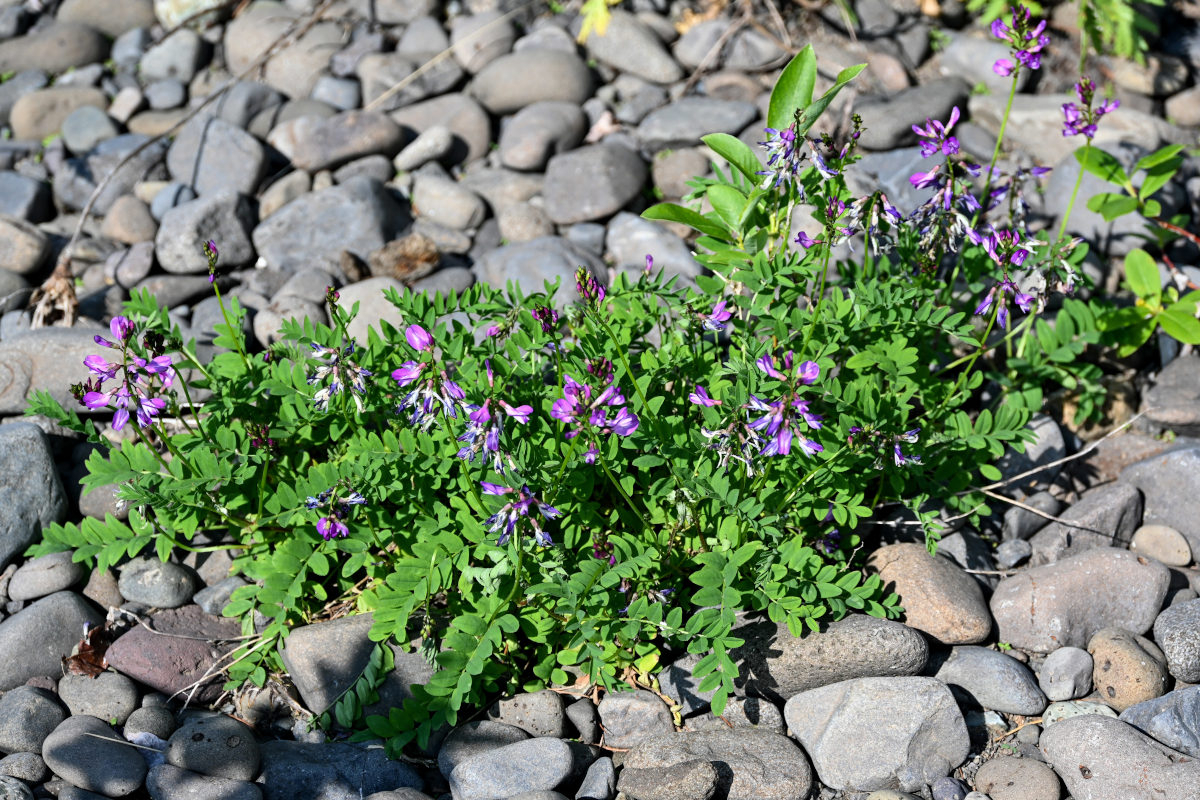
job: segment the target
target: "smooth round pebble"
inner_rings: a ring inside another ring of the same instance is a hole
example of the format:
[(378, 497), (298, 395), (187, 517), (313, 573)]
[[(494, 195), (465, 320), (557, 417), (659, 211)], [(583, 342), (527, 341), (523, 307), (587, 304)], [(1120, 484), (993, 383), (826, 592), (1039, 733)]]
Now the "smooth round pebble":
[(0, 751), (8, 753), (19, 752), (40, 752), (44, 741), (67, 717), (67, 713), (57, 698), (50, 691), (25, 685), (16, 687), (0, 695)]
[(138, 690), (132, 680), (118, 672), (105, 671), (94, 678), (86, 675), (67, 674), (60, 680), (58, 688), (59, 697), (74, 715), (88, 715), (123, 726), (138, 705)]
[(1051, 703), (1043, 714), (1042, 727), (1046, 728), (1062, 720), (1079, 716), (1092, 715), (1106, 716), (1116, 718), (1116, 712), (1104, 703), (1092, 701), (1077, 700)]
[(916, 796), (906, 793), (894, 790), (877, 790), (866, 796), (868, 800), (920, 800)]
[(74, 786), (111, 797), (120, 797), (130, 794), (140, 788), (146, 775), (148, 767), (141, 754), (118, 735), (106, 722), (90, 716), (75, 716), (67, 719), (46, 738), (42, 748), (42, 755), (51, 770)]
[(5, 775), (0, 775), (0, 800), (34, 800), (34, 796), (31, 790), (18, 778)]
[(931, 786), (931, 792), (934, 800), (963, 800), (970, 791), (970, 787), (960, 780), (951, 776), (944, 776), (936, 780)]
[(72, 551), (55, 552), (32, 559), (21, 566), (14, 572), (9, 582), (8, 595), (11, 600), (33, 600), (70, 587), (83, 580), (87, 573), (82, 564), (72, 561)]
[(1106, 628), (1097, 632), (1089, 642), (1088, 649), (1094, 661), (1092, 681), (1098, 696), (1118, 713), (1133, 705), (1161, 696), (1167, 689), (1168, 678), (1166, 658), (1156, 645), (1148, 639), (1118, 628)]
[(17, 778), (28, 783), (35, 783), (43, 781), (49, 776), (49, 770), (41, 756), (35, 753), (13, 753), (0, 759), (0, 776), (8, 776)]
[(159, 705), (144, 705), (131, 713), (125, 722), (123, 730), (126, 736), (138, 733), (149, 733), (164, 741), (168, 740), (177, 727), (174, 714), (167, 707)]
[(251, 729), (239, 721), (224, 715), (196, 715), (186, 721), (169, 737), (166, 758), (169, 764), (204, 775), (246, 781), (253, 780), (258, 774), (261, 764), (260, 748)]
[(1044, 661), (1039, 676), (1039, 684), (1049, 700), (1055, 702), (1071, 700), (1088, 695), (1092, 684), (1093, 658), (1085, 649), (1073, 647), (1062, 647), (1049, 654)]
[(985, 793), (993, 800), (1060, 800), (1060, 782), (1053, 769), (1041, 762), (1030, 758), (1010, 757), (997, 757), (984, 763), (975, 774), (974, 782), (977, 789)]
[(1174, 528), (1164, 525), (1151, 524), (1142, 526), (1134, 533), (1129, 545), (1129, 550), (1157, 560), (1167, 566), (1186, 566), (1192, 562), (1192, 553), (1187, 539)]
[(189, 602), (197, 588), (192, 574), (182, 566), (154, 558), (139, 557), (132, 560), (121, 568), (118, 583), (118, 588), (122, 596), (127, 600), (159, 608), (177, 608)]

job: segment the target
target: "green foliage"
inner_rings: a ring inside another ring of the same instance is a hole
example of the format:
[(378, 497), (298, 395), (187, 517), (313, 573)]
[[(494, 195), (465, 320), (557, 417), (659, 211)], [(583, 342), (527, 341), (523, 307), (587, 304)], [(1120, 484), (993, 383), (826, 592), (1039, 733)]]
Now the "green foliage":
[[(1138, 8), (1138, 4), (1128, 0), (1081, 0), (1079, 10), (1079, 24), (1087, 44), (1097, 53), (1114, 55), (1121, 58), (1131, 58), (1144, 65), (1150, 41), (1159, 35), (1158, 24)], [(1144, 0), (1146, 6), (1164, 6), (1164, 0)]]
[(1196, 319), (1197, 305), (1200, 300), (1200, 292), (1194, 291), (1181, 296), (1173, 285), (1163, 289), (1157, 264), (1151, 256), (1141, 249), (1134, 249), (1125, 258), (1126, 287), (1135, 294), (1136, 300), (1133, 306), (1109, 310), (1099, 321), (1100, 329), (1109, 335), (1109, 341), (1118, 346), (1118, 355), (1122, 357), (1130, 355), (1148, 341), (1157, 329), (1185, 344), (1200, 344), (1200, 320)]

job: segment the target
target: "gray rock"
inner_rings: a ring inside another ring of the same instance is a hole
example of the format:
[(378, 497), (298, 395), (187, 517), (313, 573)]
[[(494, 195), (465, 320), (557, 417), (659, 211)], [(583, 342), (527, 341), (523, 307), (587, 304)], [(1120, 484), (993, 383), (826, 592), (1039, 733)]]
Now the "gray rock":
[(192, 80), (203, 63), (207, 46), (203, 39), (194, 30), (185, 27), (177, 30), (157, 44), (149, 48), (140, 60), (139, 69), (141, 79), (147, 84), (161, 80), (174, 79), (186, 84)]
[(151, 110), (167, 110), (181, 107), (187, 100), (187, 88), (180, 80), (174, 79), (158, 80), (147, 86), (144, 93), (144, 97)]
[(1089, 715), (1061, 721), (1045, 729), (1039, 745), (1048, 762), (1062, 778), (1068, 792), (1074, 797), (1086, 800), (1127, 800), (1134, 797), (1187, 797), (1200, 783), (1200, 761), (1164, 747), (1130, 725), (1115, 719)]
[(510, 114), (537, 101), (559, 101), (581, 104), (592, 94), (593, 80), (590, 71), (581, 59), (573, 54), (553, 49), (524, 49), (502, 56), (487, 64), (475, 77), (469, 91), (485, 109), (496, 115)]
[(117, 726), (124, 725), (138, 705), (139, 694), (137, 688), (129, 678), (116, 672), (106, 671), (94, 677), (74, 674), (66, 674), (59, 680), (58, 693), (60, 698), (68, 707), (72, 715), (88, 715), (111, 723), (114, 719)]
[(34, 796), (32, 792), (26, 785), (16, 778), (5, 775), (0, 775), (0, 796), (7, 800), (34, 800)]
[[(1002, 530), (1002, 537), (1005, 541), (1016, 540), (1027, 540), (1050, 522), (1046, 517), (1017, 506), (1012, 506), (1005, 512)], [(1026, 498), (1023, 503), (1052, 516), (1057, 516), (1063, 508), (1063, 503), (1047, 491), (1040, 491)]]
[(255, 251), (250, 238), (250, 233), (257, 219), (248, 198), (228, 190), (220, 190), (174, 207), (164, 215), (155, 238), (155, 249), (158, 262), (165, 271), (175, 274), (193, 275), (208, 274), (209, 266), (202, 247), (210, 239), (218, 244), (222, 269), (244, 265), (253, 259)]
[(575, 271), (580, 264), (591, 266), (597, 262), (596, 258), (580, 251), (560, 237), (544, 237), (527, 242), (505, 245), (486, 252), (475, 264), (476, 275), (484, 282), (496, 288), (504, 288), (508, 280), (516, 281), (520, 285), (528, 287), (541, 287), (543, 280), (553, 281), (557, 277), (561, 280), (556, 296), (556, 302), (571, 302), (578, 298), (574, 280)]
[[(1058, 800), (1061, 796), (1060, 782), (1053, 770), (1035, 758), (1010, 758), (995, 758), (983, 764), (975, 774), (974, 783), (977, 788), (988, 793), (989, 800)], [(972, 795), (963, 793), (964, 800)]]
[(463, 760), (455, 766), (448, 779), (451, 790), (457, 800), (490, 800), (496, 796), (509, 797), (526, 792), (550, 790), (557, 786), (571, 774), (573, 767), (572, 751), (565, 742), (556, 738), (541, 737), (529, 739), (488, 750)]
[(33, 600), (69, 588), (83, 580), (87, 573), (82, 565), (72, 560), (73, 551), (63, 551), (35, 558), (21, 565), (11, 577), (8, 587), (8, 597), (12, 600)]
[(170, 737), (166, 753), (167, 764), (203, 775), (235, 781), (250, 781), (258, 775), (261, 763), (260, 750), (252, 730), (242, 722), (223, 714), (198, 714), (188, 718)]
[(270, 134), (267, 141), (290, 159), (295, 167), (310, 172), (333, 168), (366, 155), (383, 154), (390, 158), (399, 152), (406, 138), (400, 126), (387, 116), (379, 112), (354, 110), (341, 113), (327, 119), (305, 116), (279, 125)]
[(452, 60), (444, 59), (434, 62), (428, 70), (418, 72), (422, 65), (429, 60), (427, 55), (409, 54), (399, 52), (367, 53), (357, 63), (355, 73), (361, 83), (364, 103), (374, 109), (385, 112), (394, 110), (449, 90), (461, 79), (461, 69)]
[(134, 185), (140, 181), (155, 181), (167, 177), (162, 161), (168, 146), (164, 140), (149, 145), (117, 170), (122, 161), (150, 138), (144, 135), (131, 133), (117, 136), (99, 143), (83, 160), (71, 159), (54, 175), (54, 194), (69, 208), (82, 209), (102, 181), (115, 172), (108, 185), (98, 194), (92, 212), (100, 215), (107, 214), (113, 203), (121, 196), (132, 193)]
[(1029, 540), (1033, 549), (1032, 564), (1036, 566), (1057, 561), (1067, 553), (1074, 554), (1096, 547), (1127, 547), (1135, 530), (1141, 525), (1143, 506), (1141, 493), (1132, 485), (1122, 482), (1117, 482), (1096, 487), (1083, 493), (1078, 501), (1061, 514), (1060, 518), (1079, 526), (1074, 527), (1058, 522), (1052, 522), (1041, 529)]
[(487, 112), (469, 95), (458, 93), (451, 93), (410, 105), (390, 113), (390, 117), (403, 127), (422, 133), (435, 126), (443, 126), (453, 134), (452, 146), (443, 159), (451, 163), (466, 163), (482, 157), (488, 153), (492, 139), (491, 132), (491, 121)]
[(1154, 638), (1164, 653), (1170, 674), (1179, 680), (1194, 683), (1200, 682), (1200, 600), (1191, 600), (1171, 606), (1159, 614), (1153, 625)]
[(996, 565), (1002, 569), (1010, 569), (1032, 557), (1033, 547), (1026, 539), (1009, 539), (1000, 543), (996, 550)]
[(598, 705), (598, 711), (605, 734), (605, 744), (614, 747), (630, 747), (642, 741), (673, 732), (674, 728), (670, 708), (654, 693), (644, 689), (631, 692), (607, 693)]
[[(329, 64), (330, 56), (344, 45), (341, 24), (328, 19), (311, 26), (288, 46), (279, 50), (267, 62), (261, 73), (266, 84), (292, 98), (307, 98), (316, 81)], [(300, 12), (277, 2), (257, 0), (226, 26), (224, 40), (227, 68), (234, 74), (243, 74), (280, 37), (297, 25), (302, 25)]]
[(930, 788), (934, 800), (964, 800), (970, 788), (963, 782), (955, 778), (949, 776), (945, 776), (934, 781)]
[(637, 770), (653, 792), (637, 792), (636, 797), (667, 797), (665, 780), (652, 778), (654, 774), (666, 776), (670, 770), (695, 761), (711, 764), (716, 773), (716, 795), (731, 800), (778, 800), (807, 797), (812, 787), (812, 771), (803, 751), (782, 734), (750, 729), (668, 733), (637, 744), (625, 757), (620, 788), (629, 794), (624, 775), (626, 770)]
[(53, 216), (54, 210), (52, 205), (50, 187), (47, 183), (16, 172), (2, 171), (0, 175), (0, 215), (14, 217), (30, 222), (43, 222)]
[(12, 108), (20, 97), (46, 87), (49, 81), (47, 74), (41, 69), (24, 69), (0, 85), (0, 124), (8, 124)]
[(505, 205), (498, 211), (496, 219), (501, 239), (508, 243), (519, 243), (553, 235), (556, 229), (542, 206), (524, 202)]
[(129, 30), (143, 26), (151, 26), (156, 22), (152, 2), (147, 0), (66, 0), (59, 7), (56, 18), (60, 22), (74, 22), (90, 26), (110, 37), (116, 37)]
[(120, 130), (116, 123), (101, 109), (87, 105), (75, 109), (63, 121), (61, 130), (63, 141), (72, 153), (83, 154), (89, 151), (101, 142), (119, 135)]
[(42, 757), (51, 770), (77, 787), (112, 797), (122, 797), (139, 790), (147, 772), (147, 764), (135, 748), (131, 747), (105, 722), (91, 716), (75, 716), (64, 721), (45, 740), (42, 750)]
[(497, 8), (476, 14), (457, 17), (451, 22), (450, 41), (453, 47), (453, 57), (468, 73), (475, 74), (497, 58), (511, 52), (516, 36), (516, 31), (507, 16)]
[(501, 163), (510, 168), (520, 170), (541, 171), (551, 156), (572, 149), (582, 141), (587, 129), (587, 119), (577, 104), (553, 101), (544, 101), (531, 104), (518, 111), (502, 129), (498, 144)]
[(788, 53), (778, 45), (776, 41), (755, 28), (745, 27), (734, 35), (725, 50), (723, 65), (728, 70), (755, 72), (771, 69), (782, 64), (787, 58)]
[(167, 764), (158, 764), (150, 769), (146, 781), (147, 790), (152, 800), (176, 800), (176, 798), (188, 798), (188, 800), (262, 800), (262, 791), (256, 784), (216, 777), (202, 775)]
[(294, 319), (302, 321), (307, 318), (315, 324), (328, 324), (328, 319), (323, 306), (292, 296), (284, 296), (257, 310), (252, 325), (255, 338), (265, 349), (283, 338), (282, 326), (284, 321)]
[(355, 109), (361, 105), (362, 97), (362, 88), (359, 81), (349, 78), (339, 78), (322, 74), (317, 80), (311, 92), (311, 98), (326, 103), (334, 108), (344, 111)]
[(657, 84), (670, 84), (683, 78), (683, 72), (654, 31), (634, 14), (621, 10), (615, 10), (603, 35), (595, 32), (587, 38), (586, 46), (590, 55), (605, 64)]
[(154, 264), (154, 245), (152, 241), (145, 241), (133, 244), (128, 249), (112, 254), (105, 265), (105, 274), (106, 278), (111, 274), (112, 279), (118, 285), (126, 289), (131, 289), (147, 278)]
[(392, 239), (393, 234), (407, 225), (407, 215), (382, 184), (365, 177), (355, 177), (345, 183), (299, 197), (260, 223), (253, 229), (252, 238), (257, 252), (271, 268), (292, 272), (302, 267), (319, 267), (336, 273), (342, 251), (347, 250), (363, 259)]
[(982, 708), (1012, 714), (1036, 716), (1044, 710), (1048, 702), (1030, 670), (1014, 658), (998, 651), (976, 646), (959, 646), (951, 649), (949, 657), (941, 665), (934, 676), (952, 688), (956, 689)]
[(970, 87), (966, 82), (957, 77), (937, 80), (894, 93), (884, 100), (873, 101), (865, 98), (856, 103), (855, 109), (862, 117), (865, 130), (859, 140), (859, 145), (868, 150), (890, 150), (915, 144), (918, 138), (912, 129), (913, 125), (924, 126), (927, 118), (947, 122), (953, 108), (957, 106), (965, 113)]
[(40, 753), (44, 741), (68, 716), (61, 704), (50, 691), (30, 686), (16, 686), (0, 696), (0, 753)]
[[(544, 178), (540, 175), (522, 173), (506, 169), (481, 168), (468, 172), (462, 179), (463, 184), (485, 199), (489, 206), (498, 213), (511, 205), (530, 202), (544, 191)], [(603, 232), (603, 226), (595, 226)], [(601, 251), (603, 243), (601, 234)]]
[[(1200, 532), (1194, 521), (1200, 518), (1200, 447), (1191, 447), (1157, 455), (1127, 467), (1121, 473), (1121, 480), (1142, 490), (1145, 503), (1144, 524), (1166, 525), (1180, 532), (1187, 540), (1193, 554), (1200, 553)], [(1197, 359), (1180, 359), (1173, 361), (1168, 370), (1176, 364)], [(1146, 397), (1146, 404), (1153, 402), (1152, 395)], [(1163, 386), (1164, 371), (1158, 385)]]
[(1152, 558), (1168, 566), (1184, 567), (1192, 562), (1192, 553), (1187, 539), (1176, 529), (1163, 525), (1144, 525), (1134, 532), (1129, 545), (1130, 551)]
[(61, 131), (64, 122), (71, 113), (83, 106), (91, 106), (101, 109), (107, 106), (107, 99), (103, 92), (91, 87), (56, 86), (23, 94), (12, 105), (9, 122), (14, 138), (37, 142)]
[[(0, 570), (38, 538), (42, 529), (52, 523), (64, 521), (66, 516), (66, 498), (46, 435), (35, 425), (28, 423), (16, 423), (0, 427)], [(47, 388), (29, 380), (38, 373), (31, 363), (19, 364), (20, 351), (6, 341), (0, 348), (0, 401), (8, 397), (10, 403), (23, 401), (26, 391), (35, 388)], [(15, 384), (6, 386), (6, 370)], [(4, 412), (4, 403), (0, 402), (0, 413)], [(27, 335), (29, 340), (44, 338)], [(26, 366), (25, 370), (18, 372), (18, 366)]]
[(547, 212), (555, 223), (562, 225), (605, 218), (617, 211), (638, 196), (647, 178), (646, 164), (635, 152), (619, 145), (600, 144), (588, 146), (557, 155), (550, 159), (546, 169), (544, 193)]
[(721, 132), (736, 135), (759, 116), (757, 108), (752, 102), (716, 99), (699, 96), (688, 96), (649, 113), (637, 127), (636, 136), (644, 147), (651, 152), (700, 145), (702, 136), (712, 133)]
[(454, 147), (455, 139), (450, 129), (442, 125), (433, 125), (421, 133), (394, 157), (392, 164), (397, 171), (406, 172), (415, 170), (427, 163), (440, 160), (447, 156)]
[(775, 704), (765, 699), (754, 697), (735, 697), (728, 698), (724, 711), (720, 717), (715, 716), (710, 710), (684, 720), (684, 729), (690, 731), (713, 730), (727, 730), (732, 728), (756, 728), (775, 733), (784, 734), (786, 730), (781, 712)]
[[(74, 329), (48, 328), (6, 334), (0, 344), (0, 414), (19, 415), (28, 407), (28, 397), (37, 389), (45, 390), (66, 408), (75, 403), (69, 387), (80, 380), (80, 366), (84, 358), (96, 352), (93, 336), (107, 330), (77, 325)], [(32, 542), (39, 523), (43, 526), (65, 519), (66, 499), (48, 454), (44, 458), (37, 455), (44, 445), (34, 440), (31, 433), (14, 425), (0, 434), (0, 568)], [(15, 463), (5, 459), (16, 445)], [(37, 483), (27, 477), (32, 466)], [(26, 501), (33, 504), (33, 511), (21, 504)], [(18, 493), (5, 495), (5, 488)]]
[(719, 774), (713, 763), (702, 759), (693, 759), (661, 769), (649, 769), (624, 766), (616, 787), (623, 796), (649, 800), (710, 800), (715, 794)]
[(714, 49), (731, 23), (727, 17), (719, 17), (714, 19), (702, 20), (687, 29), (672, 46), (674, 57), (679, 64), (690, 70), (696, 69), (704, 62), (708, 68), (715, 70), (720, 68), (722, 60), (720, 50), (710, 56), (710, 52)]
[(992, 597), (990, 607), (999, 629), (999, 639), (1026, 650), (1048, 653), (1062, 646), (1084, 647), (1095, 632), (1106, 627), (1120, 627), (1138, 634), (1145, 633), (1152, 625), (1168, 589), (1170, 578), (1167, 568), (1158, 563), (1115, 548), (1100, 547), (1064, 558), (1052, 564), (1029, 569), (1001, 580)]
[(261, 786), (265, 800), (289, 800), (296, 797), (313, 798), (317, 800), (359, 800), (362, 796), (376, 792), (404, 788), (418, 789), (424, 784), (419, 775), (409, 765), (387, 759), (383, 747), (372, 748), (337, 742), (318, 744), (284, 741), (270, 741), (261, 744), (262, 772), (256, 782)]
[[(998, 94), (1006, 97), (1012, 85), (1012, 77), (1001, 76), (993, 71), (993, 63), (1002, 58), (1012, 60), (1009, 45), (991, 36), (980, 33), (979, 35), (967, 34), (952, 35), (950, 43), (939, 52), (939, 70), (943, 76), (960, 78), (972, 86), (984, 84), (992, 94)], [(1022, 91), (1029, 80), (1031, 73), (1028, 69), (1020, 69), (1017, 78), (1017, 92)]]
[(498, 700), (487, 710), (489, 719), (520, 728), (535, 737), (565, 737), (568, 732), (561, 694), (552, 691), (544, 690), (538, 692), (518, 694), (514, 697)]
[(164, 741), (168, 740), (177, 727), (174, 715), (169, 709), (161, 705), (145, 706), (135, 709), (128, 717), (124, 724), (123, 733), (128, 737), (138, 733), (149, 733)]
[(253, 81), (239, 81), (231, 86), (223, 95), (214, 102), (213, 108), (219, 118), (243, 130), (247, 129), (254, 118), (263, 112), (281, 106), (284, 102), (284, 96), (266, 84)]
[(149, 27), (135, 27), (115, 37), (112, 45), (110, 57), (117, 66), (131, 71), (135, 69), (142, 56), (153, 42)]
[(192, 573), (182, 566), (169, 562), (162, 562), (156, 557), (136, 557), (121, 567), (118, 583), (119, 591), (126, 600), (157, 608), (177, 608), (188, 603), (198, 588)]
[[(19, 752), (0, 758), (0, 776), (15, 778), (30, 784), (35, 784), (45, 781), (51, 774), (40, 754), (32, 752)], [(33, 796), (30, 792), (27, 797), (32, 800)]]
[(1043, 414), (1038, 414), (1031, 419), (1027, 427), (1034, 433), (1034, 440), (1024, 444), (1024, 450), (1021, 454), (1010, 448), (996, 465), (1001, 472), (1002, 480), (1012, 480), (1018, 475), (1026, 476), (1011, 485), (1009, 491), (1017, 490), (1014, 496), (1019, 497), (1023, 494), (1030, 494), (1047, 489), (1061, 471), (1061, 465), (1034, 472), (1036, 468), (1059, 461), (1067, 454), (1062, 430), (1052, 418)]
[[(966, 725), (949, 689), (939, 680), (924, 677), (858, 678), (798, 693), (785, 704), (784, 715), (792, 735), (812, 758), (819, 780), (831, 788), (852, 791), (867, 791), (890, 788), (913, 791), (947, 774), (965, 760), (970, 746)], [(871, 742), (871, 759), (861, 758), (862, 742)]]
[(6, 270), (19, 275), (32, 277), (39, 272), (50, 251), (48, 237), (32, 224), (22, 219), (12, 218), (0, 218), (0, 258)]
[(444, 777), (448, 778), (459, 764), (478, 756), (530, 738), (529, 734), (523, 730), (514, 726), (488, 720), (477, 720), (458, 726), (446, 738), (437, 754), (438, 769)]
[(600, 735), (599, 720), (595, 705), (590, 699), (584, 698), (573, 702), (566, 706), (565, 713), (578, 732), (580, 740), (586, 744), (594, 744), (599, 741)]
[(415, 180), (411, 199), (414, 211), (419, 218), (453, 229), (461, 230), (476, 227), (483, 222), (487, 210), (482, 200), (475, 194), (458, 182), (435, 175), (418, 175)]
[[(173, 180), (192, 186), (199, 195), (214, 194), (222, 191), (253, 195), (264, 177), (267, 166), (266, 151), (257, 139), (233, 124), (216, 117), (198, 116), (183, 127), (168, 150), (166, 158), (167, 166)], [(224, 260), (224, 248), (220, 249)]]
[[(164, 275), (155, 275), (142, 280), (131, 289), (132, 293), (146, 288), (155, 296), (160, 306), (169, 308), (188, 303), (212, 293), (212, 286), (206, 276)], [(229, 287), (218, 278), (218, 283), (223, 288)]]
[(1099, 716), (1116, 719), (1117, 715), (1115, 711), (1103, 702), (1088, 700), (1052, 702), (1044, 712), (1042, 726), (1046, 729), (1064, 720), (1082, 716)]
[(196, 199), (196, 193), (191, 186), (180, 182), (170, 182), (163, 186), (155, 195), (150, 204), (151, 215), (155, 220), (161, 222), (166, 213), (180, 205)]
[(575, 800), (609, 800), (615, 796), (616, 788), (616, 776), (612, 758), (602, 757), (593, 762), (588, 769), (583, 781), (575, 795)]
[(94, 28), (70, 22), (58, 22), (43, 27), (35, 32), (0, 43), (0, 72), (13, 72), (36, 69), (55, 74), (66, 72), (71, 68), (104, 61), (109, 55), (109, 45), (107, 39)]
[(1200, 757), (1200, 685), (1176, 690), (1156, 698), (1131, 706), (1120, 714), (1119, 719), (1133, 726), (1166, 746), (1195, 757)]
[(1075, 699), (1087, 695), (1091, 690), (1093, 666), (1093, 659), (1085, 649), (1068, 646), (1059, 648), (1048, 655), (1043, 663), (1039, 676), (1039, 684), (1049, 700), (1055, 702)]
[(373, 621), (371, 614), (358, 614), (331, 621), (301, 626), (292, 630), (280, 648), (280, 656), (305, 704), (313, 713), (321, 714), (356, 681), (368, 664), (374, 644), (367, 636)]
[(632, 279), (645, 268), (645, 258), (648, 254), (653, 256), (652, 274), (662, 269), (668, 277), (679, 276), (688, 284), (701, 272), (700, 266), (692, 254), (691, 248), (677, 235), (661, 224), (626, 212), (618, 212), (607, 226), (606, 245), (619, 271), (630, 273)]

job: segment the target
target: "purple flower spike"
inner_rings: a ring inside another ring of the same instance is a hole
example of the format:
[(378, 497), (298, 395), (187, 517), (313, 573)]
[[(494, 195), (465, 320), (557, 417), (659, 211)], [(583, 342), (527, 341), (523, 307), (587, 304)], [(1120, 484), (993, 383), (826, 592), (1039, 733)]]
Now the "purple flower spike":
[(512, 492), (514, 490), (510, 487), (504, 486), (488, 482), (481, 481), (480, 484), (484, 493), (491, 495), (504, 495)]
[(419, 325), (413, 324), (408, 327), (405, 332), (406, 339), (413, 348), (419, 351), (427, 350), (432, 348), (433, 338), (424, 328)]
[(722, 401), (714, 399), (709, 395), (704, 386), (697, 385), (695, 390), (689, 394), (688, 399), (691, 403), (706, 407), (711, 407), (722, 404)]
[(1011, 76), (1015, 68), (1013, 61), (1004, 57), (994, 62), (992, 69), (994, 73), (1005, 78)]

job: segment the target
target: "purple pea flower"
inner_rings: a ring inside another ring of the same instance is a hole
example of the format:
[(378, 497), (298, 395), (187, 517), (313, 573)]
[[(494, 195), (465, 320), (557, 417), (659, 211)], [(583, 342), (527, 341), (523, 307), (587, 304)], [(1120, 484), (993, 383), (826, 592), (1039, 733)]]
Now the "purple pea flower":
[(351, 491), (343, 496), (339, 496), (337, 487), (332, 487), (323, 491), (316, 497), (308, 496), (305, 506), (309, 511), (325, 507), (326, 512), (318, 521), (316, 527), (318, 534), (327, 541), (333, 538), (343, 538), (349, 535), (349, 529), (344, 520), (350, 515), (350, 506), (367, 504), (365, 497), (357, 491)]
[(1118, 108), (1120, 104), (1118, 100), (1108, 100), (1093, 109), (1092, 105), (1095, 97), (1096, 87), (1089, 77), (1084, 76), (1074, 86), (1080, 105), (1069, 103), (1063, 104), (1064, 124), (1063, 136), (1083, 135), (1089, 142), (1096, 136), (1097, 124), (1102, 117)]
[[(571, 426), (565, 435), (568, 440), (590, 428), (601, 434), (615, 434), (624, 437), (632, 434), (639, 425), (639, 418), (623, 406), (626, 400), (615, 383), (610, 382), (597, 393), (590, 385), (578, 382), (569, 375), (564, 375), (564, 397), (553, 402), (550, 416)], [(611, 408), (618, 409), (614, 418), (609, 419), (607, 411)]]
[[(505, 472), (503, 463), (504, 455), (500, 448), (500, 439), (503, 433), (502, 417), (498, 414), (494, 416), (489, 409), (491, 400), (487, 398), (482, 405), (471, 404), (465, 407), (469, 411), (467, 430), (456, 439), (466, 443), (455, 455), (471, 464), (481, 452), (491, 453), (492, 469), (503, 476)], [(528, 405), (513, 407), (500, 399), (499, 403), (507, 415), (521, 424), (526, 424), (533, 409)]]
[(124, 343), (133, 333), (136, 327), (132, 321), (123, 316), (116, 316), (110, 322), (110, 331), (116, 342), (111, 341), (98, 335), (93, 336), (95, 343), (101, 346), (108, 347), (114, 347)]
[(1009, 59), (999, 59), (993, 65), (993, 70), (996, 74), (1007, 77), (1018, 69), (1017, 63), (1031, 70), (1036, 70), (1040, 68), (1041, 51), (1049, 44), (1049, 38), (1044, 32), (1047, 25), (1046, 20), (1034, 21), (1028, 7), (1017, 5), (1011, 9), (1011, 25), (1006, 25), (1002, 19), (998, 18), (991, 23), (991, 32), (996, 38), (1008, 42), (1017, 64)]
[(560, 511), (538, 499), (526, 484), (519, 491), (510, 487), (481, 481), (481, 486), (485, 494), (500, 496), (516, 493), (518, 498), (509, 502), (484, 521), (490, 532), (502, 531), (496, 543), (501, 546), (506, 544), (522, 518), (526, 519), (531, 525), (537, 543), (544, 547), (552, 546), (553, 540), (550, 535), (542, 529), (540, 520), (531, 514), (531, 510), (537, 511), (545, 520), (552, 520), (562, 516)]
[(406, 339), (410, 346), (419, 351), (432, 350), (433, 338), (421, 325), (413, 324), (408, 327), (405, 332)]
[(1002, 281), (997, 285), (992, 287), (974, 312), (977, 316), (987, 314), (994, 301), (997, 305), (997, 319), (1002, 329), (1006, 329), (1008, 320), (1008, 311), (1007, 304), (1010, 295), (1022, 312), (1028, 313), (1035, 298), (1031, 295), (1020, 292), (1017, 286), (1006, 274)]
[(365, 409), (362, 400), (366, 393), (366, 379), (373, 374), (369, 371), (360, 367), (350, 358), (355, 353), (355, 345), (352, 340), (345, 348), (339, 349), (327, 347), (316, 343), (310, 343), (314, 357), (322, 361), (307, 379), (308, 385), (313, 385), (332, 376), (331, 383), (314, 393), (314, 406), (321, 411), (327, 410), (330, 400), (348, 386), (354, 391), (351, 395), (359, 414)]
[(705, 387), (697, 384), (695, 390), (689, 394), (688, 399), (692, 404), (709, 407), (720, 405), (722, 401), (714, 399), (709, 395)]
[(797, 235), (794, 240), (796, 244), (806, 249), (808, 249), (817, 244), (821, 244), (822, 240), (815, 240), (804, 231), (800, 231)]
[(959, 142), (950, 132), (961, 116), (959, 109), (956, 105), (952, 110), (948, 122), (944, 125), (939, 121), (927, 118), (925, 127), (912, 125), (913, 132), (926, 139), (920, 143), (921, 153), (924, 158), (928, 158), (940, 151), (944, 155), (948, 156), (959, 152)]
[(702, 323), (703, 329), (715, 332), (724, 330), (726, 322), (732, 317), (732, 313), (726, 309), (726, 300), (720, 300), (714, 306), (710, 313), (704, 314), (698, 314), (697, 317)]

